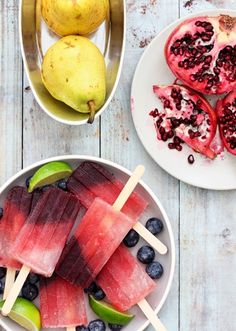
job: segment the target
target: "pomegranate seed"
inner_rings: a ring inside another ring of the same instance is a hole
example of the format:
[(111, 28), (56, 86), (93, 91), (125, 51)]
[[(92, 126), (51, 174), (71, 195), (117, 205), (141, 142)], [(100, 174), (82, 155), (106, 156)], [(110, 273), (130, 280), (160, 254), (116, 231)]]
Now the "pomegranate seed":
[(188, 157), (188, 160), (189, 164), (193, 164), (195, 160), (193, 155), (191, 153)]
[(162, 135), (166, 132), (165, 131), (164, 127), (160, 127), (160, 129), (159, 130), (161, 135)]
[(168, 133), (166, 132), (162, 134), (162, 139), (164, 142), (168, 140)]
[(195, 25), (198, 27), (202, 26), (202, 22), (200, 21), (196, 21)]
[(175, 144), (173, 143), (169, 143), (168, 145), (169, 149), (175, 149)]
[(174, 139), (174, 143), (177, 145), (179, 145), (182, 141), (179, 137), (175, 136)]
[(180, 145), (176, 145), (175, 148), (177, 151), (182, 151), (182, 148), (184, 148)]
[(171, 129), (168, 133), (168, 138), (170, 138), (174, 137), (174, 131), (172, 130)]

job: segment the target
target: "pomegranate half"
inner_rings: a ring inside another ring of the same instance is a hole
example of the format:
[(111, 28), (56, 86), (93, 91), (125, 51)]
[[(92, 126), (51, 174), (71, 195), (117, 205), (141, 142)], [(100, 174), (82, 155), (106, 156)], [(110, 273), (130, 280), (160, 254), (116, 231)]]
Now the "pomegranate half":
[(180, 151), (182, 150), (182, 144), (185, 143), (189, 145), (192, 149), (212, 159), (214, 159), (216, 155), (213, 150), (211, 150), (210, 145), (216, 133), (217, 119), (214, 111), (209, 103), (201, 96), (194, 91), (184, 86), (176, 85), (171, 85), (169, 86), (153, 86), (153, 90), (154, 92), (162, 102), (163, 106), (162, 110), (158, 109), (152, 110), (150, 114), (155, 120), (155, 124), (157, 132), (158, 139), (164, 141), (168, 141), (168, 148)]
[(218, 100), (216, 108), (217, 113), (221, 138), (225, 147), (231, 154), (236, 155), (236, 90), (235, 90), (231, 92), (223, 99), (222, 100)]
[(191, 18), (184, 21), (173, 31), (169, 37), (165, 46), (165, 55), (167, 63), (175, 76), (184, 82), (185, 84), (198, 91), (205, 94), (219, 94), (231, 91), (232, 89), (236, 88), (236, 17), (231, 17), (227, 15), (222, 15), (215, 17), (210, 17), (206, 16)]

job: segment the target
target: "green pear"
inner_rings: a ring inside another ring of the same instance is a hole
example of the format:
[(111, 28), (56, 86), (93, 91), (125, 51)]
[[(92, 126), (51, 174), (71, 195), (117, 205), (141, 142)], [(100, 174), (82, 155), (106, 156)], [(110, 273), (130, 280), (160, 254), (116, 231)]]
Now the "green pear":
[(106, 68), (104, 58), (99, 49), (88, 39), (81, 36), (73, 35), (62, 38), (49, 48), (45, 56), (43, 61), (41, 74), (43, 83), (52, 96), (68, 105), (72, 108), (82, 113), (89, 113), (89, 123), (93, 121), (96, 111), (102, 107), (105, 101), (106, 91)]
[(75, 34), (86, 35), (96, 30), (101, 24), (108, 16), (109, 6), (108, 0), (42, 0), (42, 15), (45, 21), (50, 28), (57, 34), (61, 36), (65, 36)]

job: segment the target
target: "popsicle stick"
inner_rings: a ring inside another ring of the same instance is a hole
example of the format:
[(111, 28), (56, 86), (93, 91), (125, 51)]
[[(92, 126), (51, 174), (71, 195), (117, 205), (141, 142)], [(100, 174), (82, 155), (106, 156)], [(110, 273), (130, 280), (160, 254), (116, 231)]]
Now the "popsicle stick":
[(144, 225), (139, 222), (135, 224), (133, 228), (135, 231), (139, 233), (139, 235), (153, 247), (154, 247), (156, 251), (163, 255), (167, 253), (168, 250), (166, 246), (156, 237), (149, 231), (146, 229)]
[(3, 300), (5, 300), (9, 294), (10, 291), (15, 281), (16, 271), (16, 269), (11, 268), (7, 268), (6, 276), (5, 285), (3, 296)]
[(13, 285), (13, 286), (10, 291), (2, 308), (2, 314), (5, 316), (9, 314), (20, 292), (30, 272), (30, 268), (24, 265), (23, 265), (16, 280)]
[[(145, 170), (144, 166), (140, 165), (139, 164), (131, 176), (118, 197), (113, 205), (113, 208), (118, 211), (122, 209), (124, 205), (135, 188), (139, 181), (143, 175)], [(152, 246), (162, 255), (166, 254), (168, 250), (166, 246), (157, 238), (149, 231), (139, 222), (137, 222), (133, 228)]]
[(138, 305), (142, 311), (148, 319), (156, 331), (167, 331), (167, 330), (158, 317), (152, 308), (146, 300), (145, 298), (138, 303)]
[(76, 327), (67, 327), (67, 329), (65, 330), (70, 331), (76, 331)]
[(113, 205), (113, 208), (118, 211), (120, 211), (123, 207), (131, 194), (135, 188), (139, 181), (143, 175), (145, 170), (145, 167), (142, 165), (140, 165), (136, 167), (136, 168), (121, 192)]

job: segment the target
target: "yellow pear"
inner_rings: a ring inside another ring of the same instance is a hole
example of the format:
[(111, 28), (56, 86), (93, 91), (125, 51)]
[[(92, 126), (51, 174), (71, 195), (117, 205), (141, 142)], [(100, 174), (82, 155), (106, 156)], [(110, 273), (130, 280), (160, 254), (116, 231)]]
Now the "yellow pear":
[(94, 31), (98, 28), (108, 15), (109, 5), (108, 0), (42, 0), (42, 15), (45, 21), (50, 28), (57, 34), (61, 36), (65, 36), (75, 34), (86, 35)]
[(106, 91), (106, 69), (104, 57), (94, 43), (85, 37), (74, 35), (62, 38), (49, 48), (43, 60), (41, 76), (45, 86), (52, 96), (68, 105), (77, 111), (84, 113), (90, 113), (89, 120), (90, 124), (93, 121), (95, 112), (101, 108), (105, 101)]

